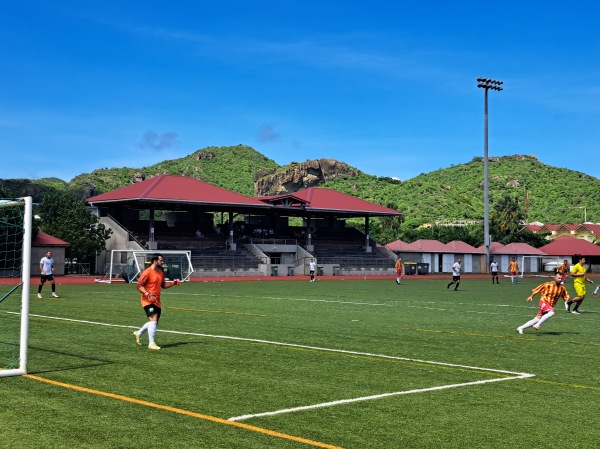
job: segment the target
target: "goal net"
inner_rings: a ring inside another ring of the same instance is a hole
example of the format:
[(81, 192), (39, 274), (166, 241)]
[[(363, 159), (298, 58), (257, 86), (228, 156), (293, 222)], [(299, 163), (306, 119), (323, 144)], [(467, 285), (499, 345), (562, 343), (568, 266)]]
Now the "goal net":
[(106, 263), (104, 277), (94, 280), (99, 283), (126, 282), (128, 283), (135, 282), (143, 270), (149, 266), (153, 255), (159, 253), (163, 255), (164, 262), (163, 267), (166, 279), (179, 279), (182, 281), (188, 281), (194, 271), (191, 260), (191, 251), (163, 250), (146, 251), (142, 250), (112, 250), (110, 262)]
[(527, 256), (522, 256), (518, 259), (520, 270), (519, 277), (553, 277), (556, 272), (556, 267), (563, 261), (558, 258), (535, 256), (525, 255)]
[(21, 375), (27, 373), (27, 351), (29, 312), (30, 275), (31, 265), (32, 213), (32, 201), (31, 197), (16, 199), (0, 199), (0, 377)]

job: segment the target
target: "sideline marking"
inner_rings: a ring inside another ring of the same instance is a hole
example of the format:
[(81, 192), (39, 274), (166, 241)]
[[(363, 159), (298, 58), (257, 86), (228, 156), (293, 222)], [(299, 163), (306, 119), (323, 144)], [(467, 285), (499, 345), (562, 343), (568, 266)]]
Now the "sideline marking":
[(61, 382), (30, 374), (25, 374), (24, 377), (34, 380), (77, 391), (101, 396), (119, 400), (157, 409), (171, 412), (216, 423), (232, 426), (278, 438), (301, 443), (325, 449), (344, 449), (344, 448), (312, 440), (259, 427), (194, 412), (182, 409), (150, 402), (130, 397), (88, 388)]

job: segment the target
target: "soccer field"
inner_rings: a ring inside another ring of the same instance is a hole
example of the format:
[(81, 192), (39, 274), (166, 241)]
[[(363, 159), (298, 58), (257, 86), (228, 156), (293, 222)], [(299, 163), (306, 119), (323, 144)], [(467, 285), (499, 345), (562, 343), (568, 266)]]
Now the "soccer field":
[[(157, 336), (160, 352), (136, 346), (132, 333), (146, 321), (134, 284), (58, 285), (59, 299), (31, 299), (29, 375), (0, 379), (0, 439), (2, 447), (21, 448), (313, 448), (373, 449), (378, 448), (594, 448), (600, 440), (600, 354), (600, 304), (589, 292), (578, 316), (566, 313), (560, 301), (555, 314), (538, 332), (528, 328), (522, 336), (515, 329), (536, 314), (538, 304), (524, 302), (533, 287), (548, 279), (538, 278), (492, 285), (490, 279), (464, 279), (458, 292), (445, 288), (449, 280), (406, 278), (400, 287), (392, 280), (206, 282), (190, 283), (163, 292), (163, 311)], [(13, 310), (0, 307), (0, 323), (19, 319)]]

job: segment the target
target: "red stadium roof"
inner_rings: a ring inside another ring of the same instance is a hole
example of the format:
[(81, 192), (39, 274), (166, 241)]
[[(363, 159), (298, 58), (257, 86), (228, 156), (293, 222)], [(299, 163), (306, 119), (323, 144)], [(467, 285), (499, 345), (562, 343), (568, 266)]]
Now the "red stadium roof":
[(277, 207), (300, 208), (307, 211), (330, 212), (347, 215), (386, 216), (402, 216), (403, 214), (395, 210), (334, 190), (326, 188), (313, 188), (315, 187), (287, 194), (260, 197), (256, 198)]
[(170, 205), (179, 204), (191, 205), (238, 206), (266, 209), (269, 207), (256, 199), (245, 196), (191, 177), (168, 175), (164, 174), (153, 178), (108, 192), (88, 199), (88, 202), (96, 206), (111, 203), (125, 203), (129, 205), (144, 204), (144, 205), (168, 202)]
[(192, 206), (200, 206), (220, 210), (234, 210), (245, 213), (265, 213), (275, 210), (292, 215), (329, 214), (333, 213), (337, 216), (353, 217), (360, 216), (403, 216), (400, 212), (331, 189), (321, 188), (311, 188), (288, 194), (252, 198), (224, 189), (194, 178), (164, 174), (153, 178), (89, 198), (87, 201), (94, 206), (120, 206), (140, 209), (159, 208), (157, 207), (186, 209)]

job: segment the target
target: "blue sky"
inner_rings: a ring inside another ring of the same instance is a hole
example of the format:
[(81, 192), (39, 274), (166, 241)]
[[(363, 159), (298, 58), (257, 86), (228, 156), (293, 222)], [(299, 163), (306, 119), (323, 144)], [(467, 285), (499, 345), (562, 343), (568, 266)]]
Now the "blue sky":
[(249, 145), (281, 165), (323, 157), (339, 159), (369, 174), (406, 179), (483, 155), (483, 89), (476, 88), (479, 75), (504, 81), (503, 92), (489, 92), (489, 155), (535, 154), (542, 162), (600, 177), (600, 3), (596, 1), (414, 2), (368, 1), (149, 1), (105, 0), (101, 2), (20, 0), (0, 3), (0, 178), (37, 178), (53, 176), (69, 181), (75, 176), (99, 168), (148, 166), (163, 160), (183, 157), (207, 146)]

